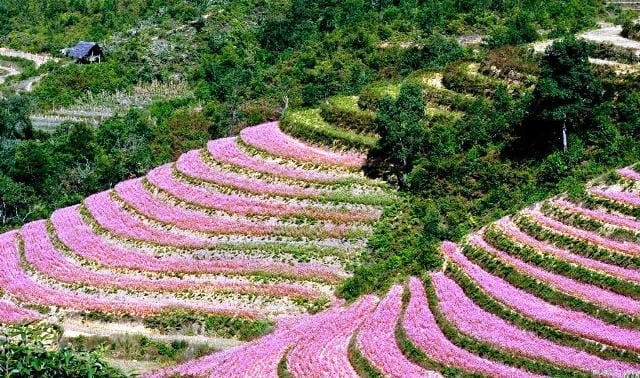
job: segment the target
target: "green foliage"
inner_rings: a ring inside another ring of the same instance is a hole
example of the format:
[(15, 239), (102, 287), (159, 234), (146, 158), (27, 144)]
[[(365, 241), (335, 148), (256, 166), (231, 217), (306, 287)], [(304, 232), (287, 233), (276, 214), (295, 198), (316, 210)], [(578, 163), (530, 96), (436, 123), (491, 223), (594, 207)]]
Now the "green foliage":
[(547, 339), (553, 342), (575, 348), (608, 359), (617, 359), (634, 363), (640, 362), (640, 356), (634, 353), (612, 347), (602, 348), (602, 344), (564, 332), (540, 322), (535, 321), (522, 315), (486, 294), (475, 282), (465, 275), (462, 269), (458, 266), (454, 264), (448, 264), (446, 274), (460, 285), (466, 296), (470, 298), (479, 306), (483, 309), (513, 324), (522, 329), (530, 331), (542, 338)]
[(533, 95), (534, 99), (530, 113), (531, 117), (521, 130), (522, 140), (536, 148), (530, 152), (545, 151), (545, 146), (557, 146), (562, 145), (563, 131), (583, 135), (597, 125), (594, 114), (598, 106), (603, 100), (603, 93), (604, 89), (601, 81), (595, 74), (588, 60), (589, 56), (593, 54), (593, 47), (585, 42), (572, 37), (568, 37), (560, 41), (556, 42), (547, 49), (541, 63), (541, 73)]
[(28, 98), (20, 96), (12, 96), (7, 98), (0, 98), (0, 138), (15, 139), (30, 139), (33, 135), (33, 129), (29, 117), (29, 113), (31, 109), (31, 103)]
[(492, 274), (497, 276), (505, 280), (515, 286), (539, 297), (550, 303), (574, 310), (581, 311), (608, 322), (621, 326), (636, 329), (640, 329), (640, 319), (631, 315), (620, 313), (614, 310), (605, 308), (571, 295), (562, 292), (527, 275), (517, 271), (515, 268), (501, 261), (486, 251), (481, 250), (467, 244), (463, 249), (464, 254), (471, 260)]
[(0, 374), (7, 377), (102, 377), (106, 378), (125, 377), (123, 373), (105, 363), (99, 353), (95, 352), (85, 353), (78, 353), (64, 347), (55, 347), (55, 341), (43, 340), (40, 332), (34, 332), (26, 326), (19, 326), (14, 328), (7, 330), (0, 339)]
[(249, 320), (223, 316), (203, 314), (182, 310), (172, 310), (145, 318), (143, 321), (145, 325), (150, 328), (157, 329), (161, 332), (197, 332), (201, 329), (205, 330), (207, 334), (223, 337), (234, 338), (245, 341), (252, 340), (264, 335), (272, 330), (274, 325), (271, 321), (262, 319), (256, 320)]
[(637, 22), (629, 19), (628, 18), (623, 25), (623, 29), (621, 33), (623, 37), (640, 41), (640, 23)]
[(373, 233), (368, 242), (368, 249), (362, 258), (361, 264), (357, 267), (352, 277), (346, 280), (339, 288), (340, 295), (348, 299), (353, 299), (364, 293), (375, 291), (385, 292), (392, 284), (403, 281), (406, 276), (420, 274), (426, 270), (434, 270), (442, 266), (442, 258), (438, 251), (440, 241), (448, 238), (447, 230), (443, 229), (442, 220), (437, 204), (430, 200), (417, 197), (407, 197), (393, 206), (388, 207), (381, 220), (377, 223)]
[(358, 103), (358, 98), (354, 96), (343, 96), (341, 97), (332, 97), (325, 103), (321, 105), (320, 114), (325, 121), (342, 128), (351, 129), (357, 132), (371, 133), (376, 131), (374, 122), (375, 116), (372, 112), (360, 109)]
[(101, 93), (111, 93), (128, 89), (135, 80), (135, 73), (128, 67), (115, 60), (101, 63), (85, 65), (75, 64), (67, 65), (57, 68), (54, 74), (46, 75), (35, 88), (34, 94), (40, 105), (45, 108), (49, 108), (72, 105), (79, 98), (88, 93), (96, 94)]
[(370, 152), (369, 158), (380, 165), (384, 164), (384, 169), (388, 169), (401, 187), (405, 186), (407, 173), (411, 170), (424, 142), (426, 128), (422, 120), (425, 113), (426, 104), (420, 85), (413, 83), (408, 83), (401, 86), (397, 99), (386, 97), (381, 102), (376, 119), (376, 129), (380, 137), (377, 144)]
[(369, 378), (380, 378), (384, 376), (364, 357), (358, 348), (356, 344), (356, 336), (353, 336), (349, 342), (348, 351), (348, 357), (352, 367), (353, 367), (360, 377)]
[(215, 349), (205, 344), (190, 344), (183, 340), (175, 340), (168, 342), (152, 339), (148, 337), (140, 335), (117, 335), (108, 337), (96, 336), (79, 336), (71, 338), (64, 338), (61, 342), (62, 346), (78, 353), (89, 353), (97, 350), (110, 358), (122, 360), (151, 361), (164, 364), (173, 364), (200, 357), (204, 355), (214, 353)]
[(518, 45), (532, 42), (538, 39), (539, 35), (536, 27), (534, 21), (532, 14), (517, 9), (512, 16), (507, 19), (504, 25), (498, 25), (491, 30), (487, 43), (490, 47), (498, 47), (508, 45)]
[(340, 149), (364, 149), (372, 147), (376, 142), (377, 138), (370, 134), (360, 133), (335, 126), (326, 122), (317, 109), (312, 109), (308, 110), (302, 110), (290, 111), (285, 114), (281, 120), (280, 127), (287, 133), (303, 140), (309, 141), (310, 143), (321, 144), (334, 147)]

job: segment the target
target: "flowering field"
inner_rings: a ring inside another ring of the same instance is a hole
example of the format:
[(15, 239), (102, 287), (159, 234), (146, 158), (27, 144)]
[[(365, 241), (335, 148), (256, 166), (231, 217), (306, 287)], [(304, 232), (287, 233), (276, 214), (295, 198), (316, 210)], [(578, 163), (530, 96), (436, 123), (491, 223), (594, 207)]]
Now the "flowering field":
[[(204, 149), (187, 152), (174, 163), (153, 169), (147, 176), (118, 183), (113, 189), (87, 197), (82, 203), (55, 211), (50, 219), (28, 223), (20, 229), (0, 235), (0, 324), (42, 320), (64, 325), (76, 325), (85, 320), (122, 324), (123, 329), (145, 329), (142, 324), (158, 327), (162, 337), (213, 337), (250, 338), (242, 335), (269, 322), (273, 324), (336, 305), (335, 286), (351, 274), (353, 262), (365, 248), (365, 243), (384, 207), (396, 196), (384, 183), (367, 179), (357, 169), (365, 160), (363, 155), (308, 144), (281, 132), (276, 122), (245, 129), (241, 136), (211, 141)], [(341, 342), (335, 341), (334, 348), (343, 349), (354, 324), (374, 307), (373, 299), (345, 315), (335, 330), (343, 332)], [(300, 356), (293, 365), (302, 371), (307, 367), (307, 351), (324, 346), (325, 339), (317, 339), (295, 354)]]
[(239, 337), (239, 329), (269, 321), (274, 331), (247, 343), (230, 343), (227, 349), (147, 374), (156, 378), (176, 375), (259, 377), (292, 376), (300, 377), (369, 376), (408, 377), (477, 375), (504, 377), (571, 376), (623, 376), (640, 371), (640, 172), (634, 167), (619, 169), (617, 178), (592, 182), (582, 193), (559, 196), (502, 219), (467, 236), (459, 244), (444, 242), (441, 251), (446, 261), (441, 270), (400, 281), (385, 294), (363, 296), (351, 305), (334, 297), (335, 286), (351, 275), (354, 260), (366, 249), (366, 242), (385, 206), (395, 200), (395, 194), (385, 184), (365, 178), (357, 169), (366, 161), (362, 154), (309, 144), (283, 132), (275, 122), (244, 129), (239, 136), (210, 141), (205, 147), (184, 153), (177, 161), (154, 169), (145, 176), (116, 184), (113, 189), (87, 197), (81, 204), (57, 210), (50, 219), (32, 222), (17, 230), (0, 235), (0, 323), (55, 321), (73, 332), (88, 318), (83, 331), (101, 322), (150, 332), (146, 325), (155, 325), (165, 337)]
[(411, 377), (478, 375), (497, 377), (576, 376), (605, 376), (620, 377), (640, 373), (640, 280), (637, 248), (640, 244), (637, 208), (622, 198), (638, 195), (638, 173), (631, 167), (619, 170), (618, 181), (604, 186), (596, 183), (579, 196), (561, 196), (536, 205), (510, 217), (506, 217), (470, 235), (459, 244), (444, 242), (441, 249), (446, 261), (441, 270), (414, 277), (393, 286), (383, 297), (365, 296), (351, 304), (337, 303), (319, 314), (282, 322), (273, 334), (250, 343), (152, 373), (151, 377), (166, 377), (174, 375), (261, 377), (292, 376), (299, 377), (360, 376)]

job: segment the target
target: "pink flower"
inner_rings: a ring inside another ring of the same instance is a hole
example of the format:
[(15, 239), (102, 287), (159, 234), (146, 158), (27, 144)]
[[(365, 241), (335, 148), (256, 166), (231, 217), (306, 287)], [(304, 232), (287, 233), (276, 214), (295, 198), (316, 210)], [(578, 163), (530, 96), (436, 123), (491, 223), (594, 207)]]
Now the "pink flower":
[(589, 284), (582, 283), (558, 274), (552, 273), (529, 264), (502, 251), (495, 248), (484, 240), (481, 233), (474, 233), (469, 238), (469, 243), (479, 249), (494, 256), (503, 262), (520, 272), (537, 280), (545, 283), (559, 291), (608, 308), (617, 311), (635, 316), (640, 315), (640, 302), (623, 295), (618, 294)]
[(348, 222), (369, 221), (377, 219), (381, 214), (380, 210), (374, 207), (349, 205), (345, 204), (341, 206), (317, 205), (280, 200), (274, 198), (266, 199), (247, 195), (227, 194), (207, 188), (182, 182), (173, 176), (173, 164), (168, 164), (150, 171), (147, 176), (148, 181), (154, 186), (185, 202), (222, 211), (244, 215), (282, 216), (286, 217), (295, 216), (305, 216), (317, 219), (331, 220), (337, 222)]
[(210, 215), (202, 211), (188, 209), (171, 204), (152, 194), (145, 188), (141, 179), (134, 179), (119, 183), (115, 186), (115, 191), (119, 197), (136, 211), (148, 218), (159, 222), (176, 226), (183, 229), (218, 234), (267, 235), (300, 236), (315, 237), (335, 237), (339, 238), (348, 237), (358, 230), (357, 226), (338, 225), (329, 223), (317, 226), (282, 225), (277, 218), (273, 218), (265, 220), (251, 219), (239, 216), (231, 218), (227, 217)]
[(606, 238), (596, 233), (571, 226), (544, 215), (537, 210), (530, 210), (523, 213), (530, 215), (539, 223), (558, 232), (571, 236), (575, 238), (582, 239), (604, 248), (633, 255), (640, 255), (640, 244), (627, 241), (618, 241)]
[(367, 360), (377, 369), (386, 376), (399, 378), (420, 377), (441, 377), (439, 373), (426, 370), (410, 361), (402, 353), (397, 344), (395, 335), (396, 325), (399, 319), (402, 308), (402, 286), (394, 285), (387, 295), (378, 305), (374, 313), (365, 320), (358, 333), (357, 346), (363, 357)]
[(496, 362), (482, 358), (453, 344), (442, 332), (429, 308), (424, 288), (420, 280), (413, 276), (409, 282), (411, 297), (403, 319), (403, 326), (409, 339), (430, 358), (440, 363), (469, 371), (487, 375), (493, 377), (537, 377), (537, 375)]
[(77, 254), (87, 259), (99, 262), (104, 265), (145, 271), (164, 272), (231, 274), (273, 273), (291, 277), (296, 277), (306, 279), (322, 279), (331, 282), (336, 282), (345, 276), (345, 272), (315, 263), (303, 263), (289, 264), (272, 261), (241, 258), (218, 260), (197, 259), (186, 257), (174, 257), (160, 258), (137, 249), (125, 248), (109, 242), (101, 236), (95, 234), (91, 227), (84, 222), (77, 206), (54, 211), (51, 220), (58, 236), (63, 243)]
[(525, 331), (482, 309), (466, 296), (461, 288), (452, 280), (441, 273), (432, 273), (432, 278), (439, 307), (446, 319), (454, 324), (459, 331), (476, 339), (516, 354), (536, 359), (546, 360), (554, 364), (587, 372), (596, 371), (610, 371), (612, 376), (622, 376), (626, 373), (633, 371), (640, 371), (640, 366), (613, 360), (605, 360), (582, 351), (560, 345), (539, 337), (533, 332)]
[(147, 300), (130, 298), (116, 298), (84, 294), (62, 289), (50, 288), (39, 283), (26, 274), (21, 267), (15, 231), (0, 235), (0, 287), (14, 297), (26, 303), (54, 306), (77, 310), (91, 310), (109, 313), (125, 313), (142, 316), (173, 308), (180, 308), (215, 314), (253, 318), (257, 317), (257, 312), (250, 310), (244, 310), (222, 305), (206, 305), (195, 302), (151, 299)]
[(243, 129), (240, 135), (244, 142), (256, 148), (267, 152), (273, 155), (286, 157), (305, 162), (342, 166), (348, 168), (360, 168), (366, 162), (366, 156), (357, 154), (333, 152), (327, 149), (308, 145), (285, 134), (280, 130), (277, 121)]
[(310, 187), (297, 186), (283, 183), (271, 182), (264, 180), (251, 178), (234, 172), (225, 171), (206, 163), (202, 158), (200, 150), (192, 150), (180, 156), (176, 164), (177, 170), (190, 177), (209, 182), (222, 186), (261, 195), (274, 195), (305, 198), (311, 198), (318, 197), (329, 192), (327, 189), (323, 190)]
[(41, 315), (34, 311), (29, 310), (21, 307), (7, 300), (0, 300), (0, 323), (18, 323), (31, 321), (36, 320), (41, 318)]
[(375, 308), (376, 298), (372, 296), (364, 296), (357, 302), (334, 316), (331, 321), (324, 323), (313, 332), (306, 332), (289, 352), (287, 360), (287, 368), (294, 376), (305, 377), (359, 377), (348, 359), (348, 347), (352, 334), (362, 322)]
[(617, 327), (578, 311), (569, 310), (551, 304), (535, 296), (515, 287), (483, 270), (478, 266), (472, 263), (462, 254), (458, 250), (458, 246), (451, 242), (443, 242), (442, 250), (446, 257), (459, 266), (479, 287), (496, 300), (520, 314), (564, 331), (589, 339), (621, 348), (640, 352), (640, 344), (636, 341), (640, 340), (640, 332), (635, 330)]
[(357, 177), (352, 174), (340, 173), (331, 173), (317, 169), (313, 170), (293, 167), (275, 162), (271, 162), (262, 158), (248, 155), (238, 147), (235, 136), (229, 138), (217, 139), (208, 143), (208, 150), (214, 159), (220, 162), (271, 175), (281, 177), (298, 180), (323, 183), (332, 183), (342, 179)]
[(614, 189), (605, 190), (597, 187), (593, 187), (589, 189), (590, 193), (596, 196), (615, 201), (620, 202), (627, 205), (636, 206), (640, 206), (640, 196), (636, 194), (628, 192), (613, 190)]
[(621, 176), (628, 179), (636, 181), (640, 181), (640, 174), (631, 167), (626, 167), (621, 169), (617, 170), (617, 173)]
[(564, 199), (553, 199), (551, 202), (560, 206), (569, 211), (607, 223), (629, 229), (635, 231), (640, 229), (640, 221), (638, 221), (634, 218), (611, 212), (600, 210), (594, 210), (582, 207)]
[(299, 285), (274, 283), (275, 284), (264, 284), (239, 282), (222, 277), (214, 280), (199, 280), (172, 278), (151, 279), (143, 275), (130, 275), (107, 272), (93, 271), (66, 259), (54, 246), (47, 232), (45, 221), (36, 221), (23, 226), (20, 233), (24, 241), (24, 251), (26, 260), (36, 269), (43, 274), (62, 282), (73, 283), (78, 283), (105, 288), (119, 288), (133, 290), (174, 292), (194, 290), (203, 290), (215, 292), (226, 292), (275, 296), (288, 296), (311, 299), (315, 299), (321, 296), (319, 292)]
[(622, 279), (636, 282), (640, 282), (640, 271), (621, 267), (578, 255), (545, 242), (540, 241), (522, 231), (508, 218), (503, 218), (494, 224), (507, 236), (517, 242), (545, 253), (553, 255), (557, 258), (588, 268), (601, 272), (603, 272)]

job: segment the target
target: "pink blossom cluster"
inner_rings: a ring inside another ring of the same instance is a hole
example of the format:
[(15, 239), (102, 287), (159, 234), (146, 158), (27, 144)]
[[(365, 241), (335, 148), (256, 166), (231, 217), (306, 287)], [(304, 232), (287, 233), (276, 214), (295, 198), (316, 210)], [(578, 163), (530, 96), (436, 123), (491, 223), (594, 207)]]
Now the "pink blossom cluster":
[(23, 308), (19, 306), (14, 303), (7, 300), (0, 300), (0, 323), (18, 323), (31, 321), (36, 320), (41, 318), (41, 315), (34, 311)]
[(570, 211), (607, 223), (634, 230), (640, 230), (640, 222), (634, 218), (601, 210), (594, 210), (582, 207), (564, 199), (556, 199), (551, 202), (556, 204)]
[(260, 150), (262, 150), (274, 155), (291, 158), (299, 161), (306, 162), (336, 165), (351, 168), (360, 168), (366, 161), (366, 156), (358, 154), (346, 153), (340, 153), (326, 149), (306, 144), (283, 133), (280, 129), (277, 122), (269, 122), (242, 130), (240, 135), (244, 142)]
[(526, 212), (529, 214), (539, 223), (556, 231), (576, 238), (585, 240), (602, 247), (608, 249), (634, 255), (640, 255), (640, 244), (627, 241), (618, 241), (606, 238), (596, 233), (571, 226), (544, 215), (537, 210)]
[(402, 323), (408, 338), (430, 358), (442, 364), (456, 367), (464, 370), (487, 375), (493, 377), (537, 377), (537, 375), (493, 361), (482, 358), (450, 342), (439, 327), (433, 315), (430, 310), (422, 282), (416, 276), (409, 279), (409, 286), (411, 298), (406, 310)]
[(95, 234), (91, 227), (84, 222), (77, 206), (56, 210), (52, 215), (51, 220), (59, 240), (75, 253), (89, 260), (96, 261), (104, 265), (145, 271), (162, 272), (202, 273), (221, 274), (248, 274), (265, 272), (310, 279), (321, 279), (331, 282), (336, 282), (345, 276), (344, 272), (333, 268), (314, 263), (302, 263), (290, 264), (271, 261), (240, 258), (219, 260), (202, 260), (186, 257), (177, 257), (160, 258), (147, 253), (129, 248), (124, 248), (110, 242)]
[(636, 181), (640, 181), (640, 173), (635, 170), (631, 167), (627, 167), (617, 170), (618, 174), (623, 177), (632, 180)]
[(178, 376), (241, 377), (278, 377), (278, 365), (289, 349), (304, 336), (318, 332), (327, 323), (332, 322), (336, 315), (342, 311), (337, 306), (316, 315), (306, 317), (299, 321), (287, 327), (280, 326), (273, 333), (248, 344), (216, 353), (173, 367), (168, 368), (149, 374), (145, 378), (157, 378)]
[(206, 188), (182, 182), (173, 176), (173, 164), (168, 164), (150, 171), (146, 177), (151, 184), (177, 198), (186, 202), (218, 210), (244, 215), (285, 216), (308, 216), (316, 219), (340, 222), (349, 222), (368, 221), (376, 219), (380, 216), (381, 211), (373, 208), (346, 210), (328, 207), (314, 207), (310, 205), (294, 204), (279, 200), (273, 199), (268, 200), (233, 194), (226, 194)]
[(408, 360), (403, 354), (397, 344), (395, 335), (396, 325), (399, 320), (402, 308), (402, 296), (403, 290), (402, 286), (394, 285), (387, 295), (378, 305), (374, 313), (365, 320), (358, 333), (357, 340), (357, 346), (363, 357), (385, 376), (397, 378), (424, 377), (440, 377), (439, 373), (426, 370)]
[(112, 233), (126, 239), (145, 241), (182, 248), (203, 248), (212, 244), (205, 238), (184, 235), (151, 226), (141, 220), (136, 218), (114, 201), (111, 196), (111, 192), (106, 191), (88, 197), (84, 200), (84, 204), (95, 220), (100, 226)]
[(484, 291), (493, 298), (523, 315), (566, 332), (606, 344), (638, 352), (640, 348), (640, 331), (627, 329), (612, 325), (581, 312), (566, 309), (549, 303), (535, 296), (513, 286), (501, 279), (490, 274), (471, 262), (458, 250), (458, 246), (451, 242), (443, 242), (442, 250), (446, 257), (456, 264)]
[(182, 173), (188, 176), (205, 181), (214, 183), (218, 185), (238, 189), (244, 191), (261, 195), (273, 195), (308, 198), (317, 197), (328, 191), (309, 187), (298, 186), (282, 183), (272, 183), (265, 180), (252, 178), (233, 172), (221, 170), (206, 163), (202, 158), (200, 150), (192, 150), (180, 156), (176, 164), (176, 168)]
[(447, 320), (453, 323), (459, 331), (476, 339), (507, 351), (535, 359), (545, 360), (557, 365), (585, 371), (605, 371), (610, 372), (612, 376), (624, 376), (624, 372), (640, 371), (640, 366), (613, 360), (605, 360), (593, 355), (540, 338), (535, 333), (523, 330), (482, 309), (466, 296), (463, 291), (457, 284), (442, 273), (432, 273), (432, 279), (440, 310)]
[(313, 182), (325, 183), (329, 183), (354, 176), (343, 173), (342, 174), (325, 172), (318, 170), (312, 170), (293, 167), (268, 161), (259, 157), (251, 156), (247, 154), (238, 147), (236, 138), (231, 137), (210, 141), (207, 146), (209, 152), (215, 160), (224, 163), (255, 171), (269, 174), (280, 177)]
[(349, 343), (353, 333), (363, 321), (374, 309), (377, 299), (372, 296), (364, 296), (359, 301), (333, 317), (332, 321), (324, 323), (313, 332), (306, 333), (288, 353), (287, 366), (290, 373), (297, 377), (359, 377), (349, 361), (348, 352)]
[(38, 283), (24, 272), (21, 266), (18, 248), (17, 233), (13, 231), (0, 235), (0, 288), (23, 302), (43, 305), (47, 305), (80, 310), (91, 310), (110, 313), (126, 313), (136, 315), (146, 315), (172, 308), (180, 308), (215, 314), (253, 318), (258, 314), (254, 311), (235, 308), (231, 306), (207, 305), (184, 301), (148, 299), (150, 300), (127, 298), (108, 298), (73, 292), (68, 290), (51, 288)]
[(605, 307), (617, 311), (635, 316), (640, 315), (640, 302), (629, 297), (612, 292), (593, 285), (587, 284), (538, 268), (495, 248), (484, 240), (481, 233), (474, 233), (469, 238), (469, 243), (480, 249), (489, 253), (505, 263), (511, 266), (520, 272), (547, 284), (557, 290), (562, 292)]
[(355, 231), (357, 227), (339, 224), (326, 223), (320, 226), (313, 226), (281, 225), (276, 217), (266, 220), (254, 220), (242, 217), (228, 218), (210, 215), (202, 211), (192, 210), (168, 203), (153, 195), (145, 188), (142, 179), (135, 179), (118, 183), (115, 188), (117, 195), (136, 211), (148, 218), (164, 223), (174, 225), (182, 229), (221, 234), (266, 235), (306, 236), (311, 237), (346, 237)]
[(96, 287), (109, 288), (117, 288), (150, 291), (164, 291), (171, 292), (201, 290), (217, 292), (230, 292), (242, 294), (252, 294), (274, 296), (287, 296), (299, 298), (316, 299), (321, 295), (318, 291), (297, 284), (265, 284), (240, 282), (224, 278), (219, 278), (212, 280), (199, 280), (172, 278), (151, 279), (143, 275), (133, 276), (108, 272), (101, 272), (90, 270), (67, 259), (57, 250), (47, 232), (45, 221), (35, 221), (22, 227), (20, 233), (24, 241), (24, 252), (26, 260), (36, 269), (42, 273), (59, 281), (70, 283), (80, 283)]
[(590, 193), (596, 196), (615, 201), (621, 202), (628, 205), (635, 206), (640, 206), (640, 196), (634, 193), (629, 192), (625, 191), (607, 190), (601, 188), (593, 187), (589, 189)]
[(513, 240), (524, 245), (531, 247), (539, 251), (553, 255), (558, 258), (587, 268), (606, 273), (619, 278), (640, 283), (640, 271), (621, 267), (616, 265), (606, 263), (593, 259), (581, 256), (564, 249), (559, 248), (551, 244), (540, 241), (522, 231), (508, 218), (503, 218), (494, 224), (507, 236)]

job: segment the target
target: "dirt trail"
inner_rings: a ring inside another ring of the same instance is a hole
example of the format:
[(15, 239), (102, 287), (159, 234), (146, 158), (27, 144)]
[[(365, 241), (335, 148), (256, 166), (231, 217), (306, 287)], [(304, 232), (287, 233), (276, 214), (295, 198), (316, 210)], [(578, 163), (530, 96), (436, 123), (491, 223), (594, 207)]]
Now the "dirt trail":
[(145, 336), (151, 339), (168, 342), (176, 340), (183, 340), (191, 344), (206, 344), (218, 349), (227, 349), (244, 343), (238, 340), (225, 338), (204, 336), (198, 335), (194, 336), (182, 335), (164, 335), (155, 330), (147, 328), (143, 325), (139, 323), (108, 323), (75, 319), (68, 319), (63, 322), (64, 333), (62, 337), (95, 336), (112, 337), (116, 336), (137, 335)]
[(59, 59), (47, 54), (37, 54), (25, 52), (18, 50), (11, 49), (2, 47), (0, 47), (0, 55), (12, 57), (16, 57), (33, 61), (36, 67), (37, 68), (43, 64), (47, 63), (49, 61), (59, 61)]
[(4, 83), (8, 77), (15, 76), (19, 75), (21, 72), (17, 67), (12, 64), (0, 61), (0, 84)]
[(621, 36), (622, 26), (604, 23), (600, 23), (600, 28), (580, 34), (579, 37), (589, 41), (598, 42), (610, 43), (616, 46), (632, 50), (638, 55), (640, 56), (640, 41), (637, 41), (625, 38)]

